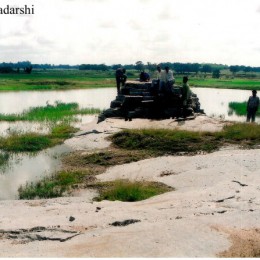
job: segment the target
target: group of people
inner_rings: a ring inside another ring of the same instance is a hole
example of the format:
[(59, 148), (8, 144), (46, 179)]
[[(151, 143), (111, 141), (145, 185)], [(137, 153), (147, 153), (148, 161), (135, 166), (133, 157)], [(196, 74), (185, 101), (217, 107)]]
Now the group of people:
[[(165, 93), (170, 92), (175, 82), (175, 79), (173, 75), (173, 72), (167, 65), (163, 71), (160, 66), (157, 66), (157, 72), (156, 79), (158, 80), (159, 88), (159, 93)], [(252, 92), (252, 96), (249, 97), (247, 104), (247, 122), (254, 122), (255, 120), (256, 113), (259, 107), (259, 97), (257, 97), (257, 92), (258, 91), (254, 90)], [(121, 83), (124, 87), (127, 79), (126, 70), (123, 68), (118, 68), (115, 73), (117, 88), (117, 92), (119, 96), (120, 92), (120, 85)], [(187, 107), (187, 103), (190, 98), (192, 93), (188, 84), (188, 77), (184, 75), (183, 80), (182, 91), (182, 95), (183, 105)], [(140, 81), (142, 82), (146, 82), (150, 81), (150, 75), (144, 71), (143, 70), (140, 74)]]

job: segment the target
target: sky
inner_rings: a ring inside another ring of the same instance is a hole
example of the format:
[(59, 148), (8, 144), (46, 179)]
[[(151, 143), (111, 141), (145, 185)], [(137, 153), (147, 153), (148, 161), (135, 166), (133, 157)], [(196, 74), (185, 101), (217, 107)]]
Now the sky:
[(163, 62), (204, 63), (214, 63), (232, 65), (260, 66), (260, 0), (1, 0), (0, 7), (5, 9), (6, 5), (20, 7), (34, 5), (34, 15), (8, 15), (0, 14), (0, 62), (13, 62), (30, 60), (32, 63), (65, 64), (75, 65), (80, 64), (133, 64), (139, 61), (155, 63)]

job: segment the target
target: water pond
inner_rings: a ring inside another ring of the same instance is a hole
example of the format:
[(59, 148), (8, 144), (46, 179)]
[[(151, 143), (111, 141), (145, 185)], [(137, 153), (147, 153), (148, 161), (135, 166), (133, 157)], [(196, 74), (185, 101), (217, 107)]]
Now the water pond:
[[(101, 89), (69, 90), (70, 91), (43, 91), (45, 92), (35, 91), (9, 92), (0, 93), (0, 113), (8, 114), (15, 113), (20, 113), (31, 107), (44, 106), (48, 103), (53, 104), (57, 101), (68, 103), (71, 102), (77, 102), (81, 108), (88, 108), (93, 107), (103, 109), (108, 108), (111, 102), (116, 96), (116, 88), (103, 88)], [(57, 171), (60, 167), (60, 156), (65, 153), (71, 150), (65, 145), (61, 145), (56, 147), (43, 151), (34, 155), (22, 154), (11, 155), (7, 163), (0, 165), (0, 200), (7, 199), (15, 199), (18, 195), (17, 190), (19, 186), (26, 183), (35, 181), (42, 177)], [(193, 92), (198, 95), (201, 105), (207, 115), (223, 118), (227, 120), (245, 122), (245, 116), (238, 116), (231, 113), (228, 106), (229, 102), (241, 102), (246, 101), (251, 94), (252, 91), (219, 89), (192, 88)], [(8, 135), (8, 132), (15, 131), (36, 131), (42, 133), (46, 133), (47, 129), (43, 123), (36, 123), (16, 122), (12, 123), (0, 122), (0, 132), (1, 136)], [(80, 118), (81, 122), (77, 126), (83, 123), (93, 120), (93, 116), (85, 116)], [(260, 117), (255, 120), (260, 124)]]

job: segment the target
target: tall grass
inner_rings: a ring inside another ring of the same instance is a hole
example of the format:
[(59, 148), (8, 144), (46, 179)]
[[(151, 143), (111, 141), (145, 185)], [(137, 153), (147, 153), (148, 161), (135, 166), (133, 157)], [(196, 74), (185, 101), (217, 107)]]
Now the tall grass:
[[(246, 111), (247, 106), (247, 102), (246, 101), (244, 102), (230, 102), (229, 104), (229, 108), (233, 111), (238, 115), (243, 116), (247, 114), (247, 109)], [(260, 110), (258, 110), (256, 114), (258, 116), (260, 116)]]
[(66, 119), (70, 121), (75, 120), (74, 116), (77, 115), (95, 114), (100, 112), (100, 109), (94, 108), (89, 108), (79, 109), (79, 105), (76, 103), (64, 103), (56, 101), (54, 105), (51, 105), (47, 104), (46, 106), (42, 107), (37, 107), (31, 108), (27, 110), (20, 114), (0, 114), (0, 121), (50, 121), (55, 122)]

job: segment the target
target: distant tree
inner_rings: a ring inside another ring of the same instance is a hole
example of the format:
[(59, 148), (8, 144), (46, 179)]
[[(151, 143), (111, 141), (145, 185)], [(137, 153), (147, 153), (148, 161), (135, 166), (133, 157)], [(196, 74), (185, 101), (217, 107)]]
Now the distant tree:
[(218, 69), (214, 69), (212, 73), (212, 78), (220, 78), (220, 70)]
[(0, 69), (0, 73), (10, 73), (14, 72), (14, 71), (11, 66), (1, 66)]
[(206, 64), (202, 66), (201, 71), (201, 72), (205, 73), (206, 76), (206, 73), (211, 73), (212, 71), (212, 67), (210, 65)]
[(124, 67), (120, 64), (115, 64), (110, 67), (114, 70), (116, 70), (117, 68), (121, 68)]
[(191, 72), (195, 72), (195, 74), (198, 74), (200, 68), (200, 64), (198, 63), (194, 63), (190, 65), (191, 67)]
[(145, 67), (142, 61), (137, 61), (135, 64), (135, 69), (139, 71), (145, 70), (144, 69)]
[(243, 71), (246, 73), (252, 71), (252, 67), (248, 66), (244, 66), (242, 70)]
[(158, 65), (154, 63), (153, 65), (151, 62), (147, 62), (147, 68), (150, 72), (154, 72), (156, 70), (157, 66)]
[(240, 66), (234, 65), (236, 66), (231, 66), (230, 65), (229, 70), (232, 72), (233, 76), (240, 70)]
[(24, 68), (24, 72), (30, 74), (33, 68), (31, 64), (30, 66)]
[(91, 70), (104, 71), (108, 70), (108, 66), (107, 66), (104, 64), (82, 64), (79, 66), (79, 70)]

